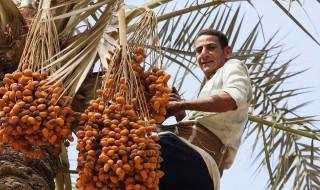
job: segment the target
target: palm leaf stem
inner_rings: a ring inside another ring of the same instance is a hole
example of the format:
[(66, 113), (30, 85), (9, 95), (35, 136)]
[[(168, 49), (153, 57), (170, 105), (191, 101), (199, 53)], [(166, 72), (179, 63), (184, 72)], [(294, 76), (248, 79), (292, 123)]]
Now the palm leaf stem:
[[(170, 19), (174, 17), (183, 15), (184, 14), (198, 10), (212, 6), (221, 4), (225, 3), (243, 1), (249, 1), (247, 0), (216, 0), (210, 2), (199, 4), (175, 11), (166, 14), (160, 15), (162, 16), (157, 17), (158, 22)], [(173, 0), (158, 0), (142, 5), (138, 8), (133, 10), (134, 11), (129, 12), (128, 16), (126, 18), (126, 22), (128, 23), (135, 18), (140, 15), (145, 11), (145, 7), (147, 7), (151, 9), (153, 9), (164, 4), (168, 3)]]
[[(67, 149), (63, 144), (61, 148), (62, 150), (60, 154), (60, 158), (62, 163), (65, 168), (69, 169), (70, 166), (69, 161), (67, 150)], [(64, 184), (65, 188), (64, 190), (72, 190), (72, 186), (71, 177), (69, 173), (63, 173)]]
[(72, 184), (70, 174), (69, 172), (64, 172), (65, 170), (69, 170), (69, 161), (67, 153), (67, 150), (65, 146), (63, 144), (61, 147), (61, 152), (59, 156), (61, 162), (63, 166), (63, 171), (59, 171), (59, 173), (57, 173), (55, 180), (56, 186), (56, 190), (72, 190)]
[(159, 22), (170, 19), (174, 17), (183, 15), (184, 14), (199, 10), (205, 8), (207, 8), (213, 6), (217, 6), (224, 3), (229, 2), (248, 1), (246, 0), (230, 0), (228, 1), (224, 0), (220, 0), (218, 1), (213, 1), (201, 4), (196, 5), (194, 6), (190, 6), (186, 8), (185, 8), (165, 14), (162, 15), (157, 17), (158, 22)]
[(281, 10), (285, 12), (292, 21), (301, 29), (318, 45), (320, 46), (320, 42), (306, 29), (305, 28), (285, 7), (284, 8), (282, 4), (277, 1), (279, 0), (273, 0), (273, 1)]
[(276, 128), (277, 129), (289, 132), (290, 133), (301, 136), (316, 140), (320, 141), (320, 136), (317, 134), (311, 132), (303, 131), (295, 129), (293, 129), (275, 122), (269, 121), (259, 117), (251, 115), (249, 115), (248, 118), (248, 120), (265, 125)]
[(56, 190), (64, 190), (63, 174), (64, 173), (58, 173), (55, 178), (55, 182)]
[(145, 7), (147, 7), (151, 9), (152, 9), (167, 3), (173, 0), (155, 0), (157, 1), (152, 1), (143, 5), (138, 8), (135, 9), (131, 11), (130, 10), (127, 17), (126, 15), (126, 22), (128, 23), (133, 19), (140, 15), (145, 11)]

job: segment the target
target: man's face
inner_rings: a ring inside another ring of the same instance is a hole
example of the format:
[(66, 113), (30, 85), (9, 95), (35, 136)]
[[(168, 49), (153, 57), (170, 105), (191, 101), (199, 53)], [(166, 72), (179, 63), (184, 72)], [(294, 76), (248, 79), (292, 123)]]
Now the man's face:
[(217, 36), (209, 35), (202, 35), (197, 38), (195, 42), (196, 56), (196, 60), (200, 67), (204, 73), (207, 80), (209, 80), (214, 73), (215, 73), (217, 69), (224, 65), (225, 61), (231, 56), (231, 51), (230, 47), (222, 48), (219, 41)]

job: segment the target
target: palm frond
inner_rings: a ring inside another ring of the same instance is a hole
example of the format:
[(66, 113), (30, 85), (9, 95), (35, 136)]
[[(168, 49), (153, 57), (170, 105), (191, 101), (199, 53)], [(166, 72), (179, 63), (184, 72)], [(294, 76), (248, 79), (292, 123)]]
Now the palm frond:
[[(275, 65), (278, 61), (280, 54), (274, 54), (275, 58), (270, 62), (266, 61), (273, 57), (264, 56), (263, 59), (255, 59), (259, 65), (252, 65), (250, 69), (253, 76), (252, 78), (255, 90), (254, 91), (254, 100), (252, 105), (254, 109), (254, 114), (261, 118), (265, 117), (275, 122), (267, 124), (267, 123), (261, 121), (250, 125), (248, 134), (253, 134), (254, 132), (257, 136), (255, 144), (259, 144), (259, 139), (262, 134), (266, 137), (262, 145), (263, 149), (256, 154), (259, 158), (264, 154), (265, 159), (262, 159), (260, 165), (267, 164), (269, 173), (272, 177), (270, 180), (270, 189), (277, 189), (282, 187), (290, 181), (289, 179), (300, 176), (303, 183), (296, 183), (298, 189), (303, 185), (308, 185), (304, 182), (309, 180), (310, 184), (314, 184), (313, 178), (309, 175), (301, 175), (301, 173), (308, 172), (309, 168), (302, 166), (300, 168), (299, 162), (291, 162), (294, 160), (306, 159), (301, 156), (299, 147), (295, 146), (295, 144), (302, 140), (296, 136), (302, 137), (301, 136), (318, 140), (319, 134), (317, 130), (313, 127), (311, 127), (312, 117), (301, 117), (296, 114), (292, 114), (299, 108), (305, 105), (305, 102), (295, 107), (287, 108), (286, 99), (300, 94), (300, 89), (283, 90), (281, 87), (286, 80), (302, 72), (290, 73), (286, 71), (289, 65), (292, 60), (278, 66)], [(276, 164), (266, 157), (278, 157)], [(279, 131), (277, 123), (282, 123), (284, 128)], [(309, 132), (312, 132), (307, 136), (303, 135), (307, 127)], [(263, 126), (270, 126), (270, 129), (264, 129)], [(251, 115), (248, 120), (255, 121)], [(265, 153), (265, 150), (269, 150), (268, 154)], [(283, 158), (283, 155), (288, 155), (287, 157)], [(294, 132), (289, 130), (298, 130)], [(286, 158), (290, 156), (290, 160)]]
[(57, 22), (57, 28), (59, 29), (59, 33), (62, 39), (72, 36), (76, 33), (80, 33), (93, 27), (94, 23), (96, 23), (98, 18), (106, 11), (104, 7), (111, 3), (112, 3), (116, 0), (102, 0), (95, 2), (97, 3), (93, 3), (89, 0), (84, 0), (78, 1), (72, 0), (74, 1), (62, 2), (50, 8), (56, 13), (52, 19)]
[[(280, 0), (273, 0), (274, 3), (285, 13), (286, 13), (291, 20), (304, 32), (317, 44), (320, 45), (320, 41), (315, 38), (314, 35), (313, 35), (304, 27), (302, 23), (297, 20), (290, 12), (290, 8), (292, 3), (293, 3), (293, 0), (290, 0), (289, 5), (289, 9), (287, 9), (278, 1)], [(298, 0), (297, 2), (301, 5), (301, 2), (300, 4)]]
[[(57, 59), (47, 66), (50, 67), (57, 65), (61, 65), (54, 75), (50, 76), (50, 82), (63, 81), (66, 85), (66, 89), (69, 95), (74, 96), (79, 89), (82, 83), (85, 79), (88, 74), (91, 70), (96, 60), (96, 57), (99, 51), (102, 60), (106, 60), (106, 53), (100, 53), (103, 51), (107, 52), (113, 48), (114, 42), (107, 32), (113, 28), (109, 24), (113, 18), (112, 14), (117, 6), (117, 1), (110, 1), (107, 7), (103, 10), (102, 14), (92, 28), (89, 29), (76, 36), (73, 40), (72, 43), (57, 55), (56, 54)], [(98, 2), (97, 7), (104, 5)]]

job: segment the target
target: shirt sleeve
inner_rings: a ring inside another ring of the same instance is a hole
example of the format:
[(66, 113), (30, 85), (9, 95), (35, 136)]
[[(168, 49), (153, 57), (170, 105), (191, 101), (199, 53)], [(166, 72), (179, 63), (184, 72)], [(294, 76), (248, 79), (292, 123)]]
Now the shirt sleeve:
[(237, 109), (247, 105), (250, 102), (252, 94), (252, 89), (250, 80), (247, 67), (244, 63), (238, 60), (229, 60), (226, 64), (223, 73), (223, 88), (222, 90), (229, 94), (235, 101), (237, 105)]

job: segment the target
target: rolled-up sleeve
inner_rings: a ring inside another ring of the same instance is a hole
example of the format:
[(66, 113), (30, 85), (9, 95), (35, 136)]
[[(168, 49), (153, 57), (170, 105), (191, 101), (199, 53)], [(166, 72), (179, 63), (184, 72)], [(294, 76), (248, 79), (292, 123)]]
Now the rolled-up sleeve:
[(223, 74), (223, 86), (222, 90), (229, 94), (235, 101), (237, 105), (237, 109), (247, 105), (250, 102), (252, 94), (252, 89), (247, 67), (244, 63), (238, 60), (233, 60), (227, 63), (226, 68), (225, 67)]

